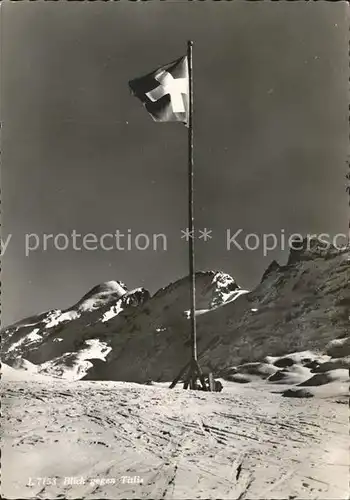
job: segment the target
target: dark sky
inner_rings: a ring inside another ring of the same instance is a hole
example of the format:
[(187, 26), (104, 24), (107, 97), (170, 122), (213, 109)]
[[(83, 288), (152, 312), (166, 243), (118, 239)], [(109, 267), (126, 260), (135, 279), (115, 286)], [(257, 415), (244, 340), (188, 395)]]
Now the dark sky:
[[(131, 287), (144, 286), (152, 292), (187, 273), (187, 247), (179, 233), (187, 224), (187, 129), (179, 123), (155, 124), (137, 99), (130, 95), (127, 82), (185, 54), (187, 39), (194, 40), (194, 69), (196, 226), (213, 229), (213, 240), (197, 243), (197, 269), (222, 269), (234, 276), (242, 287), (253, 287), (272, 258), (286, 259), (278, 250), (263, 258), (261, 249), (253, 251), (226, 250), (225, 230), (242, 228), (246, 232), (345, 232), (348, 220), (345, 180), (348, 139), (347, 105), (348, 65), (348, 33), (347, 4), (327, 2), (146, 2), (8, 2), (2, 6), (2, 237), (13, 234), (2, 265), (2, 319), (4, 325), (27, 315), (55, 307), (64, 308), (77, 301), (92, 285), (118, 278)], [(162, 232), (168, 235), (168, 251), (78, 251), (38, 250), (25, 257), (24, 233), (70, 233), (74, 228), (79, 234), (94, 233), (98, 235), (131, 229), (132, 234)]]

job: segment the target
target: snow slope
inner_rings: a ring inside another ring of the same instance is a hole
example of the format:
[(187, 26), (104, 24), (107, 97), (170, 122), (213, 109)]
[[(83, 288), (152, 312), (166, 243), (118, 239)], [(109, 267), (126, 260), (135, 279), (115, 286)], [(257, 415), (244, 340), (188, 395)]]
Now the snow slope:
[[(259, 382), (248, 386), (225, 381), (223, 393), (207, 393), (119, 382), (70, 382), (59, 380), (54, 383), (37, 380), (17, 380), (10, 376), (3, 381), (2, 412), (3, 418), (1, 494), (3, 498), (12, 499), (22, 498), (159, 499), (217, 498), (224, 499), (297, 499), (313, 500), (348, 499), (349, 473), (348, 430), (348, 410), (346, 400), (334, 399), (329, 400), (281, 398), (273, 384), (269, 390)], [(45, 483), (36, 478), (47, 478)]]

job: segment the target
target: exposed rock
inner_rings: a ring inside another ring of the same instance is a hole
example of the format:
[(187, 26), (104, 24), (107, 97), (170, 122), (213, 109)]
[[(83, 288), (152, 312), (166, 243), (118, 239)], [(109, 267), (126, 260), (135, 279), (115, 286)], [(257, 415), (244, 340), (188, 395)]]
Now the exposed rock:
[(285, 357), (283, 357), (278, 359), (274, 362), (274, 366), (282, 368), (288, 367), (293, 365), (294, 363), (294, 362), (291, 358)]
[(255, 363), (248, 363), (241, 365), (237, 366), (237, 373), (241, 374), (245, 374), (258, 376), (263, 379), (267, 378), (278, 371), (278, 368), (269, 364), (265, 363), (253, 362)]
[(254, 378), (248, 375), (243, 374), (239, 373), (235, 373), (231, 374), (228, 374), (225, 378), (229, 381), (235, 382), (238, 383), (247, 383), (252, 382)]
[(310, 398), (314, 397), (314, 395), (310, 390), (303, 388), (291, 388), (284, 391), (283, 390), (282, 396), (285, 397), (304, 398)]
[(312, 371), (316, 373), (326, 372), (330, 370), (341, 369), (350, 369), (350, 356), (345, 356), (347, 357), (339, 358), (334, 358), (324, 363), (320, 364), (317, 365)]
[(301, 386), (318, 386), (327, 384), (335, 381), (339, 382), (343, 382), (350, 381), (349, 371), (344, 369), (338, 369), (322, 373), (318, 373), (314, 375), (309, 379), (299, 384)]
[(268, 378), (268, 382), (274, 383), (289, 384), (298, 384), (306, 380), (310, 377), (310, 369), (302, 366), (296, 365), (292, 365), (294, 366), (284, 368), (284, 369), (280, 370)]

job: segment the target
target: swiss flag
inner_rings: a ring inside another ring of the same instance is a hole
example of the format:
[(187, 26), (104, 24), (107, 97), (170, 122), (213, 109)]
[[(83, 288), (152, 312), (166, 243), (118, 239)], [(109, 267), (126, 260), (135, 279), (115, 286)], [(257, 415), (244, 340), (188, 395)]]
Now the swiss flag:
[(189, 96), (189, 81), (188, 60), (186, 55), (169, 64), (161, 67), (142, 77), (130, 81), (129, 86), (133, 94), (140, 99), (153, 119), (158, 122), (165, 122), (178, 121), (188, 124)]

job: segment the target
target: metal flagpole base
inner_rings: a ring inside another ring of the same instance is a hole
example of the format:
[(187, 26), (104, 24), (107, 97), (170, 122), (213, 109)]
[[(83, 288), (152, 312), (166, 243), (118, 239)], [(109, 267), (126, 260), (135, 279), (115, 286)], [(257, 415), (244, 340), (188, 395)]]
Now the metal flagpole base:
[(184, 366), (169, 387), (171, 389), (175, 387), (182, 377), (184, 381), (183, 386), (184, 389), (201, 390), (209, 392), (220, 392), (222, 389), (222, 384), (214, 379), (213, 373), (208, 373), (208, 380), (205, 378), (197, 360), (192, 358), (191, 361)]
[(186, 379), (185, 377), (183, 388), (185, 389), (189, 388), (193, 390), (200, 390), (207, 391), (211, 389), (207, 385), (204, 376), (197, 360), (192, 359), (188, 371)]

